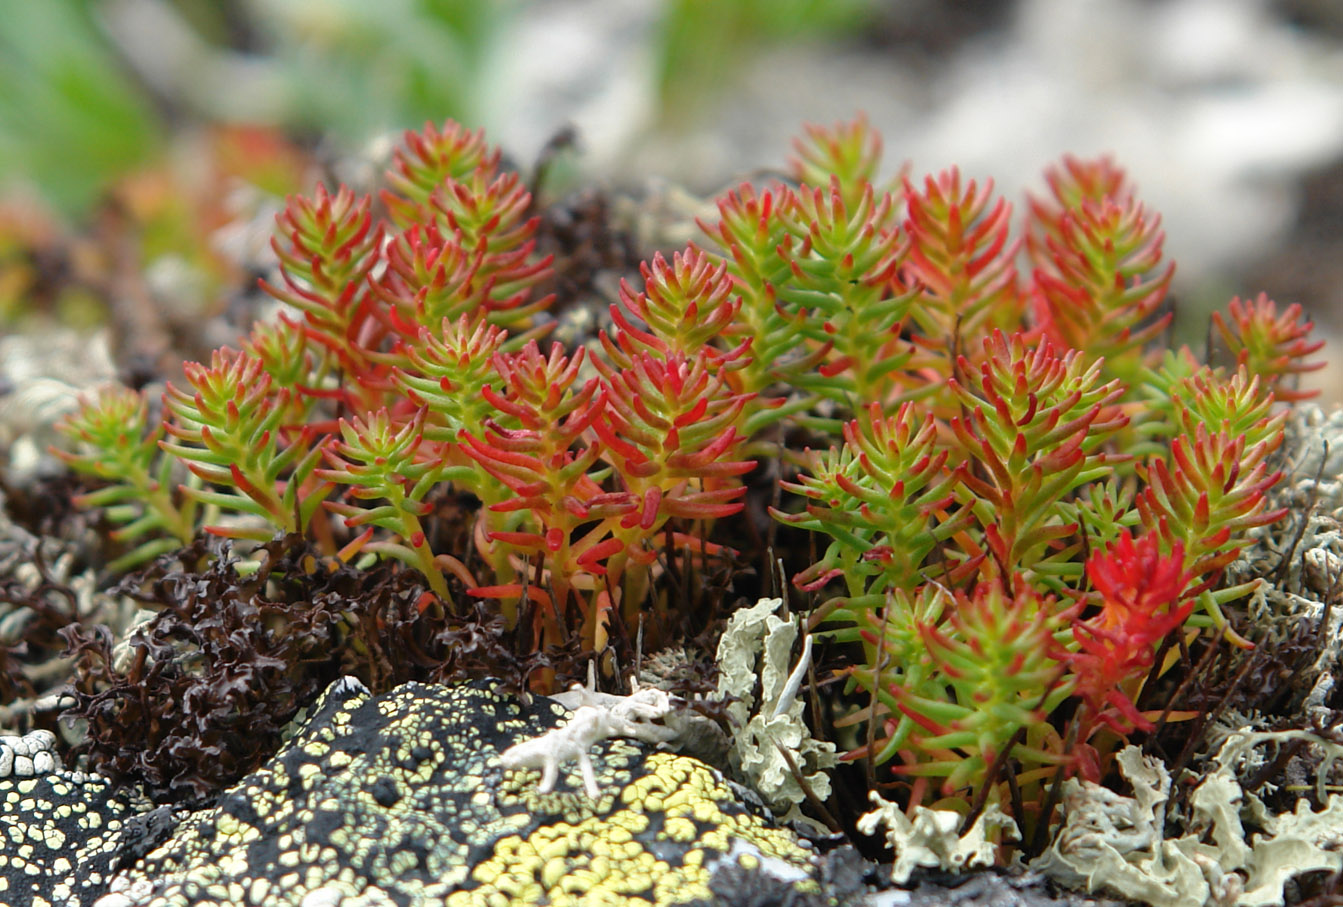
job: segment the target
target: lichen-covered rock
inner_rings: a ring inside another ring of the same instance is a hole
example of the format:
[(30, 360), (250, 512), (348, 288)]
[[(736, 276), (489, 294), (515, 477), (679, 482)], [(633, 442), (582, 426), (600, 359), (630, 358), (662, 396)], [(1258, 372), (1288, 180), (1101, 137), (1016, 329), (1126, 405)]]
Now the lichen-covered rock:
[(118, 798), (106, 778), (74, 772), (60, 772), (26, 779), (11, 779), (0, 782), (0, 881), (0, 902), (12, 905), (81, 903), (106, 887), (117, 857), (117, 843), (126, 819), (137, 814)]
[[(594, 802), (585, 791), (576, 765), (566, 765), (554, 792), (538, 793), (539, 771), (503, 771), (498, 756), (507, 747), (555, 728), (569, 712), (542, 698), (529, 708), (486, 681), (448, 687), (408, 684), (377, 697), (349, 679), (334, 683), (296, 726), (292, 737), (271, 761), (221, 796), (212, 807), (191, 812), (136, 837), (138, 856), (112, 877), (104, 892), (74, 883), (91, 865), (60, 866), (61, 879), (45, 888), (43, 898), (78, 905), (292, 904), (307, 907), (360, 904), (683, 903), (712, 900), (711, 882), (719, 870), (770, 872), (772, 879), (802, 897), (818, 892), (814, 854), (794, 836), (747, 810), (716, 771), (698, 760), (622, 740), (608, 740), (593, 750), (600, 795)], [(52, 826), (52, 813), (20, 803), (7, 831), (14, 837), (42, 837)], [(15, 896), (25, 878), (5, 867), (11, 905), (28, 902)], [(43, 872), (58, 873), (56, 862), (42, 860)], [(0, 803), (14, 784), (0, 781)], [(100, 813), (100, 800), (85, 808)]]

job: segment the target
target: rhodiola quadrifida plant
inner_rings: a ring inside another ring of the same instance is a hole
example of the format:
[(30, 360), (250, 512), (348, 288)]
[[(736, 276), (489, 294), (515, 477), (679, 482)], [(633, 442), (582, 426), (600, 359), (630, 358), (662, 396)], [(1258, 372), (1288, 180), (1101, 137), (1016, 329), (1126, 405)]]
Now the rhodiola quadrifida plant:
[[(636, 640), (692, 600), (678, 584), (739, 565), (736, 555), (765, 533), (815, 556), (790, 564), (811, 632), (829, 644), (826, 669), (845, 679), (852, 710), (820, 735), (855, 740), (848, 755), (910, 806), (935, 803), (969, 814), (995, 802), (1029, 827), (1060, 773), (1101, 780), (1124, 742), (1182, 714), (1143, 706), (1142, 693), (1199, 639), (1252, 646), (1236, 607), (1254, 585), (1222, 582), (1253, 529), (1282, 518), (1265, 497), (1278, 478), (1285, 405), (1308, 396), (1293, 383), (1319, 348), (1298, 307), (1235, 299), (1213, 323), (1232, 364), (1206, 365), (1187, 349), (1165, 350), (1173, 266), (1163, 258), (1161, 225), (1114, 162), (1064, 158), (1020, 218), (992, 186), (950, 171), (880, 183), (881, 142), (863, 120), (805, 132), (785, 180), (727, 191), (694, 245), (656, 255), (620, 287), (605, 330), (570, 348), (551, 340), (550, 259), (538, 253), (536, 199), (481, 135), (452, 123), (407, 134), (379, 195), (359, 197), (344, 186), (289, 200), (273, 235), (280, 277), (264, 286), (284, 310), (168, 387), (159, 425), (142, 396), (118, 387), (89, 400), (66, 424), (68, 465), (107, 481), (85, 503), (105, 509), (126, 549), (118, 571), (188, 543), (199, 530), (263, 544), (279, 534), (304, 534), (331, 563), (402, 562), (423, 578), (420, 611), (464, 615), (478, 599), (492, 602), (521, 647), (633, 659)], [(480, 502), (463, 532), (436, 534), (436, 504), (451, 492)], [(772, 527), (748, 520), (747, 489), (778, 476)]]

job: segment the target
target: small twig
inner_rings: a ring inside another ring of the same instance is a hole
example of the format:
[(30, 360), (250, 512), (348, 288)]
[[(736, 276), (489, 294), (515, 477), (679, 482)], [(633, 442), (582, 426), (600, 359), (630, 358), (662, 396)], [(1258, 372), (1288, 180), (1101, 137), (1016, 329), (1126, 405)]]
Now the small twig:
[(1321, 651), (1328, 643), (1327, 636), (1333, 609), (1343, 587), (1343, 566), (1337, 573), (1330, 571), (1328, 587), (1325, 593), (1324, 604), (1320, 620), (1315, 631), (1319, 641), (1319, 647)]
[(787, 608), (787, 581), (782, 559), (776, 556), (773, 547), (767, 549), (767, 555), (769, 559), (769, 574), (773, 593), (771, 597), (781, 599)]
[(1323, 442), (1323, 454), (1311, 487), (1308, 502), (1289, 547), (1283, 554), (1273, 574), (1274, 585), (1281, 585), (1286, 579), (1291, 563), (1308, 527), (1310, 520), (1318, 503), (1319, 484), (1322, 478), (1329, 451), (1329, 444), (1327, 440)]
[[(1231, 684), (1213, 709), (1201, 715), (1188, 737), (1185, 744), (1174, 763), (1168, 766), (1170, 777), (1175, 779), (1186, 765), (1196, 747), (1202, 739), (1205, 729), (1218, 718), (1251, 669), (1265, 650), (1261, 647), (1255, 650), (1234, 677)], [(1167, 800), (1163, 818), (1169, 816), (1169, 811), (1173, 806), (1173, 798)]]
[[(1057, 767), (1047, 795), (1044, 807), (1041, 811), (1029, 846), (1029, 855), (1036, 855), (1043, 852), (1052, 815), (1061, 799), (1061, 790), (1066, 768), (1062, 764)], [(1064, 752), (1071, 752), (1075, 746), (1079, 724), (1075, 713), (1070, 721), (1068, 730), (1064, 743)]]
[(1135, 703), (1141, 702), (1151, 687), (1162, 673), (1161, 667), (1169, 650), (1174, 643), (1175, 636), (1180, 635), (1183, 628), (1180, 627), (1162, 639), (1153, 659), (1152, 665), (1146, 675), (1142, 684), (1133, 700)]
[(1024, 725), (1019, 727), (1007, 743), (996, 756), (983, 782), (978, 790), (970, 811), (963, 821), (959, 835), (966, 835), (981, 815), (987, 803), (988, 795), (1016, 745), (1021, 742), (1026, 730)]
[(644, 615), (641, 610), (638, 619), (636, 633), (635, 675), (635, 677), (641, 676), (642, 668), (643, 640), (644, 636)]
[[(772, 469), (779, 470), (779, 474), (772, 476), (772, 490), (771, 509), (776, 512), (781, 508), (782, 490), (782, 480), (781, 465), (776, 465)], [(775, 519), (769, 519), (766, 531), (765, 544), (765, 549), (772, 565), (779, 521)], [(782, 597), (785, 589), (781, 588), (775, 591), (774, 597)]]
[(675, 556), (675, 534), (670, 520), (664, 526), (664, 542), (662, 548), (657, 552), (656, 559), (663, 569), (663, 573), (673, 584), (672, 592), (678, 600), (683, 600), (687, 598), (686, 588), (677, 572), (681, 567)]
[[(1209, 664), (1213, 655), (1218, 649), (1224, 637), (1222, 634), (1214, 634), (1211, 643), (1192, 670), (1185, 677), (1177, 687), (1173, 694), (1168, 698), (1160, 716), (1148, 738), (1149, 743), (1153, 742), (1162, 730), (1175, 703), (1179, 701), (1195, 678), (1200, 676)], [(1138, 697), (1140, 698), (1146, 689), (1146, 682)]]
[(794, 779), (798, 784), (807, 800), (820, 818), (832, 832), (843, 833), (843, 828), (818, 797), (804, 777), (791, 754), (775, 740), (774, 746), (786, 763)]
[(1008, 764), (1005, 771), (1012, 806), (1013, 816), (1018, 818), (1018, 821), (1024, 823), (1024, 804), (1015, 770), (1012, 765)]
[(869, 716), (866, 729), (865, 765), (868, 790), (876, 790), (876, 767), (874, 751), (878, 718), (879, 691), (881, 687), (883, 671), (886, 666), (886, 655), (887, 629), (890, 618), (890, 596), (883, 602), (881, 634), (879, 639), (874, 679), (869, 699)]
[(1260, 767), (1258, 771), (1241, 786), (1246, 793), (1254, 793), (1279, 771), (1283, 769), (1292, 758), (1297, 755), (1307, 746), (1315, 741), (1305, 738), (1299, 738), (1287, 742), (1287, 745), (1276, 744), (1274, 758)]
[(562, 152), (570, 150), (578, 144), (578, 131), (572, 123), (565, 123), (549, 137), (537, 155), (529, 188), (531, 197), (526, 214), (530, 216), (538, 213), (544, 189), (554, 163)]

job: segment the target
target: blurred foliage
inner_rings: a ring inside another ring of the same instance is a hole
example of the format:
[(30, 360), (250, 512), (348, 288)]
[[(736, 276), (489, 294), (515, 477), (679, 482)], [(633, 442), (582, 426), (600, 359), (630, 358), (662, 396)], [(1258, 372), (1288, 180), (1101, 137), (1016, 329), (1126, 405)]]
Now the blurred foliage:
[(672, 126), (692, 115), (752, 53), (771, 43), (854, 35), (873, 22), (883, 4), (878, 0), (664, 0), (665, 11), (660, 30), (656, 78), (661, 121)]
[[(332, 139), (345, 150), (407, 123), (444, 120), (488, 121), (489, 79), (508, 44), (509, 27), (539, 0), (261, 0), (0, 0), (0, 196), (22, 185), (67, 218), (86, 212), (113, 179), (161, 157), (170, 138), (185, 129), (222, 123), (265, 124), (291, 136)], [(751, 52), (779, 42), (853, 35), (876, 21), (884, 5), (877, 0), (660, 0), (660, 22), (652, 38), (659, 121), (673, 127), (704, 107)]]
[(379, 0), (245, 0), (241, 3), (221, 4), (204, 0), (173, 0), (173, 5), (217, 53), (245, 52), (265, 60), (281, 93), (280, 124), (355, 144), (407, 122), (478, 116), (484, 68), (503, 28), (518, 5), (514, 0)]
[[(330, 136), (346, 148), (363, 142), (396, 124), (477, 115), (483, 66), (495, 46), (495, 35), (516, 3), (467, 0), (384, 0), (375, 5), (356, 0), (246, 0), (221, 4), (199, 0), (42, 0), (0, 0), (0, 194), (34, 193), (63, 216), (77, 217), (99, 199), (112, 180), (161, 158), (170, 135), (211, 123), (262, 123), (293, 135)], [(163, 34), (140, 34), (132, 40), (186, 61), (179, 79), (161, 85), (154, 76), (171, 70), (138, 69), (124, 55), (142, 48), (115, 42), (107, 22), (119, 18), (135, 26), (145, 21), (165, 26)]]
[[(269, 259), (247, 241), (283, 197), (311, 180), (312, 163), (349, 161), (350, 152), (407, 123), (495, 120), (492, 80), (508, 62), (509, 42), (520, 20), (546, 0), (169, 0), (0, 0), (0, 325), (13, 326), (31, 316), (85, 325), (102, 323), (105, 308), (131, 288), (188, 318), (217, 309), (220, 293)], [(661, 128), (690, 129), (752, 52), (783, 42), (854, 36), (881, 16), (881, 0), (660, 0), (650, 9), (655, 117)], [(597, 18), (608, 8), (590, 1), (575, 12)]]
[(86, 330), (106, 323), (113, 308), (136, 324), (132, 333), (154, 333), (158, 327), (179, 335), (178, 325), (218, 311), (230, 289), (247, 284), (246, 275), (265, 266), (269, 225), (284, 196), (296, 191), (314, 176), (311, 158), (276, 130), (242, 126), (211, 126), (175, 137), (171, 153), (161, 153), (96, 187), (75, 224), (64, 223), (30, 191), (11, 198), (0, 197), (0, 329), (54, 322)]
[(150, 104), (114, 56), (90, 15), (90, 4), (81, 0), (0, 0), (0, 191), (22, 176), (34, 182), (47, 202), (66, 214), (82, 210), (112, 177), (149, 158), (162, 146), (163, 131)]

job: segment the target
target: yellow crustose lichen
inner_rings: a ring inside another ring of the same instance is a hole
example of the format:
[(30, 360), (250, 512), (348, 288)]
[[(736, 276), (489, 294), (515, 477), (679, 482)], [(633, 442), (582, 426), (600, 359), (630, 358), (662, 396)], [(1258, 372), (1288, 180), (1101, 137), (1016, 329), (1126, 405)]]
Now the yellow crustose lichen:
[(177, 904), (274, 904), (308, 907), (399, 902), (460, 905), (551, 904), (670, 904), (711, 899), (710, 881), (717, 865), (746, 866), (753, 853), (794, 868), (798, 891), (816, 892), (811, 852), (790, 833), (773, 828), (742, 805), (719, 774), (700, 761), (622, 740), (602, 741), (591, 753), (599, 797), (589, 797), (578, 765), (561, 768), (554, 791), (541, 792), (536, 769), (504, 770), (499, 754), (560, 725), (569, 712), (545, 699), (529, 709), (485, 681), (448, 687), (409, 684), (376, 698), (355, 681), (343, 680), (329, 687), (272, 761), (220, 796), (214, 806), (182, 816), (140, 847), (145, 855), (98, 890), (70, 902), (85, 907), (166, 907)]

